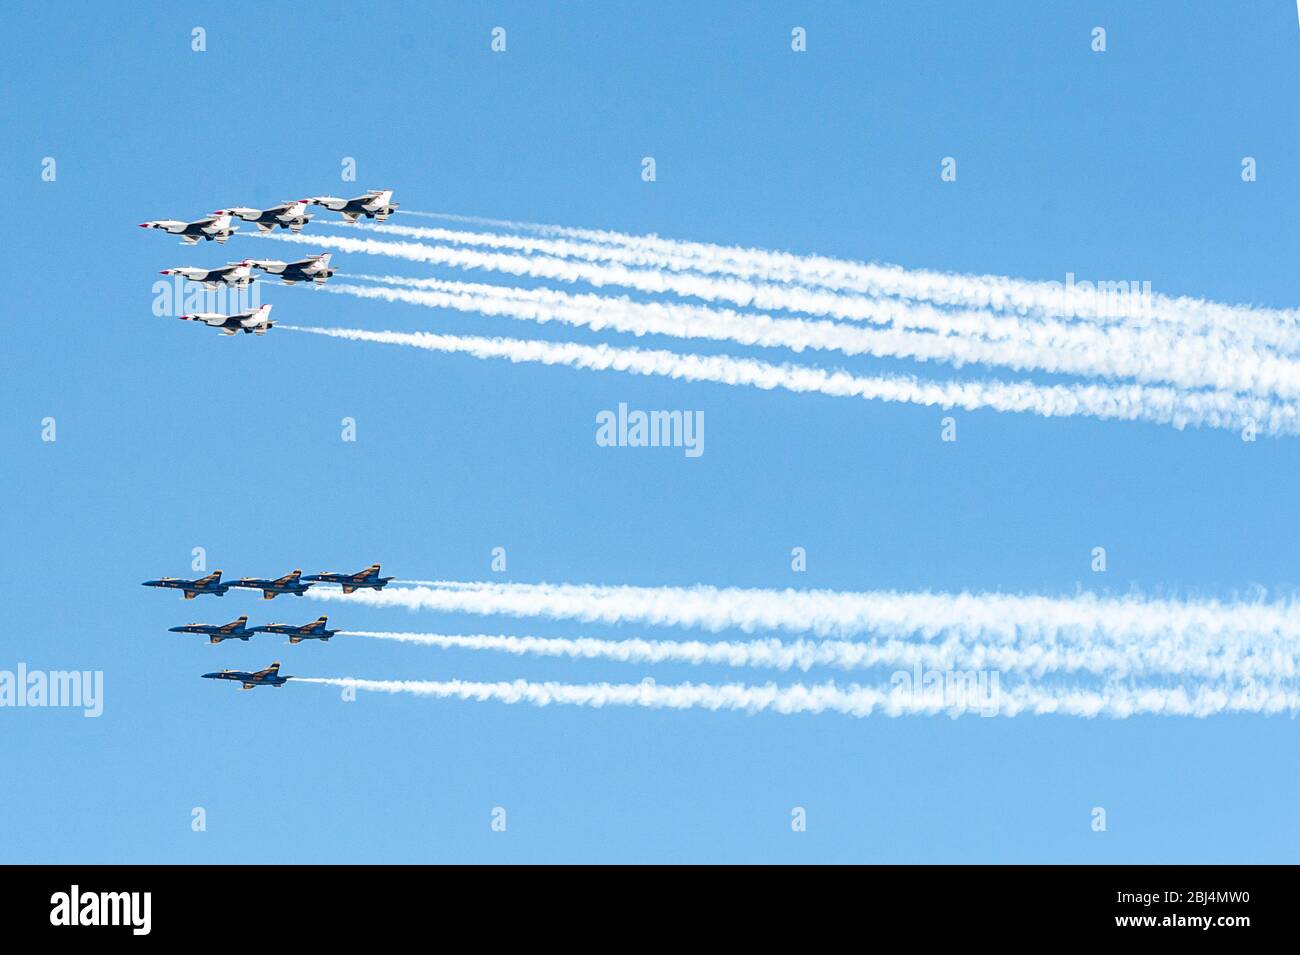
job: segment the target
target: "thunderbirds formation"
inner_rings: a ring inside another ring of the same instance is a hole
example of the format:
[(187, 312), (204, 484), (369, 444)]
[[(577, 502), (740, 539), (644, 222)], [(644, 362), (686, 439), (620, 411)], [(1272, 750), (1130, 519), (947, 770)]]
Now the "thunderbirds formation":
[[(380, 564), (374, 564), (355, 573), (324, 572), (304, 577), (299, 569), (277, 579), (247, 578), (222, 583), (222, 570), (191, 580), (167, 577), (143, 582), (142, 586), (180, 590), (186, 600), (205, 594), (224, 596), (231, 587), (261, 590), (265, 600), (284, 594), (303, 596), (312, 585), (323, 583), (340, 585), (346, 595), (360, 589), (382, 590), (394, 577), (380, 577)], [(213, 645), (232, 639), (247, 641), (256, 634), (277, 634), (287, 636), (290, 644), (299, 644), (306, 640), (328, 641), (340, 631), (327, 628), (328, 619), (325, 615), (305, 624), (272, 623), (248, 628), (248, 615), (242, 615), (227, 624), (191, 623), (169, 628), (169, 632), (206, 636)], [(280, 662), (276, 662), (264, 670), (254, 671), (225, 670), (204, 674), (204, 678), (237, 681), (247, 690), (257, 686), (281, 686), (293, 677), (279, 675)]]
[[(344, 221), (355, 224), (362, 217), (383, 222), (397, 209), (398, 203), (392, 202), (392, 190), (373, 190), (351, 199), (329, 196), (319, 196), (283, 203), (263, 209), (239, 207), (217, 210), (209, 216), (194, 221), (172, 220), (155, 220), (139, 223), (141, 228), (158, 229), (180, 237), (183, 245), (194, 246), (201, 240), (224, 244), (237, 229), (232, 223), (235, 218), (255, 224), (259, 234), (268, 234), (279, 228), (299, 233), (313, 217), (306, 207), (314, 205), (339, 213)], [(253, 270), (279, 278), (282, 285), (306, 282), (323, 285), (334, 273), (330, 267), (330, 253), (321, 253), (293, 262), (247, 259), (214, 268), (178, 267), (161, 270), (162, 275), (177, 275), (211, 290), (225, 287), (245, 289), (258, 279)], [(270, 319), (271, 305), (264, 305), (259, 308), (230, 315), (219, 313), (196, 313), (177, 316), (182, 320), (198, 321), (220, 330), (223, 335), (250, 334), (264, 335), (275, 324)]]

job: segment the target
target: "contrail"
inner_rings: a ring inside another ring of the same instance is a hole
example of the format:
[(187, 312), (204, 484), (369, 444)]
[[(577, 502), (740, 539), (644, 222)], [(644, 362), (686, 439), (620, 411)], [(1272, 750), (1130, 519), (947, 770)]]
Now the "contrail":
[[(1182, 387), (1254, 392), (1263, 396), (1300, 397), (1300, 363), (1227, 348), (1202, 338), (1174, 339), (1153, 333), (1061, 325), (1048, 334), (1043, 327), (1010, 329), (972, 329), (979, 337), (928, 334), (896, 329), (870, 329), (824, 320), (781, 318), (678, 303), (640, 302), (621, 297), (569, 293), (547, 288), (524, 289), (429, 278), (358, 275), (358, 279), (383, 283), (378, 286), (326, 285), (324, 292), (543, 322), (553, 321), (596, 330), (609, 329), (636, 335), (659, 334), (688, 339), (706, 339), (754, 346), (837, 351), (845, 354), (944, 362), (959, 368), (971, 363), (1053, 373), (1135, 379), (1145, 383), (1169, 383)], [(979, 338), (1006, 336), (1007, 341), (984, 341)], [(1006, 319), (990, 319), (1005, 325)]]
[(1122, 648), (1137, 640), (1147, 645), (1167, 640), (1193, 647), (1239, 647), (1252, 642), (1289, 655), (1300, 642), (1300, 602), (1285, 600), (1269, 602), (1149, 599), (1140, 597), (1103, 598), (1088, 594), (1066, 597), (990, 593), (854, 592), (693, 587), (649, 587), (617, 585), (496, 583), (470, 587), (389, 587), (382, 591), (359, 591), (345, 597), (339, 590), (312, 588), (307, 596), (327, 600), (347, 600), (372, 606), (491, 615), (575, 619), (590, 623), (688, 627), (710, 631), (782, 631), (826, 637), (848, 637), (866, 633), (878, 638), (918, 637), (927, 640), (949, 637), (998, 644), (1069, 641), (1083, 646), (1102, 642)]
[(1040, 675), (1054, 671), (1083, 672), (1117, 678), (1151, 673), (1186, 674), (1218, 678), (1293, 678), (1300, 674), (1295, 652), (1257, 645), (1199, 649), (1167, 639), (1144, 644), (1132, 642), (1122, 646), (1062, 645), (1052, 642), (1022, 642), (1016, 645), (967, 644), (951, 637), (941, 644), (902, 639), (873, 642), (799, 640), (787, 643), (775, 640), (705, 642), (634, 639), (616, 640), (495, 635), (459, 635), (379, 631), (341, 631), (341, 635), (387, 640), (441, 648), (504, 652), (509, 654), (608, 660), (625, 663), (677, 663), (808, 671), (815, 667), (865, 669), (886, 666), (921, 667), (927, 670), (1020, 671)]
[(546, 341), (281, 325), (282, 329), (350, 340), (401, 345), (435, 351), (468, 354), (481, 359), (498, 358), (599, 371), (609, 370), (683, 380), (912, 404), (933, 407), (1032, 413), (1047, 417), (1082, 415), (1103, 419), (1145, 421), (1182, 427), (1201, 426), (1235, 429), (1251, 426), (1264, 435), (1294, 434), (1300, 425), (1300, 406), (1217, 392), (1181, 393), (1173, 389), (1133, 385), (1039, 385), (1032, 382), (968, 381), (925, 381), (903, 376), (858, 377), (846, 372), (786, 364), (779, 365), (722, 355), (706, 355)]
[(538, 707), (558, 704), (597, 708), (609, 706), (637, 706), (655, 709), (699, 709), (788, 714), (836, 712), (863, 718), (877, 711), (886, 716), (974, 712), (989, 715), (1015, 716), (1019, 714), (1126, 717), (1143, 714), (1202, 717), (1225, 712), (1275, 714), (1295, 711), (1300, 695), (1281, 686), (1235, 688), (1202, 686), (1189, 691), (1182, 687), (1108, 687), (1101, 691), (1019, 685), (1006, 690), (989, 679), (983, 687), (964, 685), (954, 694), (950, 685), (912, 691), (901, 684), (883, 688), (827, 683), (791, 686), (687, 683), (660, 685), (648, 680), (637, 684), (533, 682), (521, 680), (493, 682), (448, 681), (407, 681), (302, 677), (296, 681), (374, 691), (481, 702), (528, 703)]
[(1218, 336), (1263, 344), (1293, 353), (1300, 350), (1300, 310), (1222, 304), (1189, 297), (1174, 297), (1156, 293), (1137, 295), (1111, 291), (1088, 293), (1082, 283), (1067, 297), (1062, 283), (1034, 281), (1001, 276), (945, 273), (808, 255), (660, 238), (654, 236), (431, 213), (409, 213), (425, 217), (575, 240), (583, 244), (570, 252), (575, 243), (538, 244), (549, 240), (450, 230), (383, 226), (374, 228), (459, 244), (521, 249), (549, 254), (608, 260), (664, 269), (729, 275), (750, 281), (788, 283), (947, 306), (1065, 315), (1089, 321), (1137, 323), (1168, 322), (1184, 330), (1214, 331)]

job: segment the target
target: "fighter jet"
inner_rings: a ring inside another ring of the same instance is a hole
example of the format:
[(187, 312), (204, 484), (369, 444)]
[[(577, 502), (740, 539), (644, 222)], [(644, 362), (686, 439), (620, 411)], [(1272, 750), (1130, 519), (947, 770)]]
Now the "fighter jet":
[(222, 284), (237, 288), (246, 288), (256, 280), (252, 274), (252, 260), (243, 261), (211, 269), (191, 267), (174, 268), (161, 270), (160, 274), (165, 275), (179, 274), (189, 281), (200, 284), (211, 290), (215, 290)]
[(246, 207), (234, 207), (216, 211), (213, 215), (233, 215), (244, 221), (254, 223), (261, 234), (273, 232), (275, 228), (289, 229), (297, 234), (313, 216), (306, 212), (307, 199), (290, 202), (285, 202), (262, 210)]
[(300, 582), (302, 571), (297, 569), (278, 579), (241, 578), (240, 580), (231, 582), (230, 586), (244, 588), (262, 590), (264, 599), (272, 599), (279, 594), (293, 594), (297, 596), (303, 596), (312, 585)]
[(244, 690), (248, 690), (258, 686), (272, 686), (279, 687), (294, 677), (286, 675), (282, 676), (278, 674), (281, 663), (277, 661), (272, 663), (268, 668), (252, 672), (226, 669), (221, 671), (203, 674), (203, 678), (236, 681), (241, 683)]
[(231, 216), (227, 214), (215, 214), (192, 222), (177, 220), (156, 220), (140, 223), (140, 227), (147, 228), (161, 229), (171, 234), (180, 236), (185, 245), (195, 245), (201, 239), (224, 244), (236, 230), (231, 224)]
[(339, 633), (337, 629), (331, 630), (326, 628), (327, 616), (321, 616), (315, 621), (299, 626), (280, 623), (273, 623), (252, 628), (252, 632), (283, 634), (289, 636), (289, 644), (297, 644), (306, 639), (318, 639), (326, 643), (333, 635)]
[(292, 285), (296, 282), (307, 281), (322, 284), (335, 273), (329, 267), (331, 253), (323, 253), (290, 263), (277, 260), (250, 260), (251, 266), (271, 275), (279, 276), (283, 285)]
[(354, 223), (362, 216), (383, 222), (396, 210), (399, 204), (391, 202), (392, 190), (372, 190), (361, 196), (350, 199), (328, 196), (311, 197), (308, 202), (340, 213), (347, 222)]
[(223, 596), (232, 585), (228, 583), (221, 583), (222, 570), (217, 570), (208, 575), (194, 580), (187, 580), (167, 577), (156, 580), (146, 581), (141, 585), (169, 589), (178, 589), (183, 590), (184, 599), (192, 599), (201, 594), (211, 594), (219, 596)]
[(246, 628), (248, 616), (241, 616), (232, 622), (222, 625), (212, 625), (195, 623), (169, 628), (169, 632), (208, 635), (210, 643), (217, 644), (227, 639), (239, 639), (247, 642), (256, 631)]
[(354, 574), (348, 574), (333, 572), (325, 572), (304, 577), (303, 581), (333, 583), (341, 584), (344, 594), (349, 594), (358, 589), (367, 588), (382, 590), (384, 586), (395, 578), (379, 576), (380, 564), (375, 564)]
[(223, 335), (234, 335), (241, 331), (247, 334), (264, 335), (274, 324), (269, 318), (272, 306), (267, 303), (258, 308), (230, 315), (218, 313), (197, 313), (178, 316), (179, 320), (198, 321), (219, 329)]

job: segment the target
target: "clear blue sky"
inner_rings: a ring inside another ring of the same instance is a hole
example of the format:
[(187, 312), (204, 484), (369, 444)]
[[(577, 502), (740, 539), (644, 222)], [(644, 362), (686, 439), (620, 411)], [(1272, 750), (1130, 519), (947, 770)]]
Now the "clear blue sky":
[[(501, 4), (18, 4), (0, 44), (6, 100), (0, 149), (8, 216), (1, 270), (7, 301), (2, 373), (4, 619), (0, 665), (105, 670), (105, 714), (0, 709), (0, 862), (479, 861), (1243, 862), (1295, 860), (1296, 722), (1286, 719), (855, 718), (542, 708), (367, 695), (350, 704), (318, 685), (241, 693), (198, 674), (283, 660), (288, 673), (386, 678), (640, 680), (641, 667), (441, 651), (350, 639), (287, 648), (277, 638), (213, 647), (166, 630), (189, 620), (310, 620), (324, 609), (343, 628), (673, 637), (639, 628), (421, 615), (238, 593), (190, 602), (138, 586), (146, 577), (186, 575), (195, 545), (231, 577), (382, 565), (403, 578), (489, 579), (490, 548), (507, 547), (510, 580), (1072, 593), (1076, 588), (1225, 596), (1256, 586), (1289, 593), (1297, 578), (1295, 481), (1300, 442), (1088, 420), (963, 412), (957, 445), (938, 441), (940, 411), (525, 366), (279, 333), (235, 339), (150, 314), (158, 269), (312, 250), (243, 240), (191, 249), (135, 223), (316, 194), (391, 187), (405, 207), (607, 228), (1025, 278), (1148, 278), (1159, 292), (1295, 306), (1299, 32), (1294, 3), (1240, 6), (1104, 3), (711, 5)], [(401, 330), (436, 329), (587, 340), (585, 334), (274, 287), (265, 292), (283, 322)], [(597, 448), (593, 415), (624, 400), (634, 407), (705, 410), (706, 454)], [(767, 679), (768, 673), (657, 667), (656, 679)], [(938, 181), (942, 156), (959, 158), (958, 183)], [(1108, 549), (1108, 574), (1089, 573), (1089, 550)], [(493, 56), (488, 31), (505, 26), (509, 51)], [(1109, 832), (1089, 831), (1092, 806), (1107, 808)], [(808, 573), (789, 570), (794, 545), (809, 549)], [(789, 51), (794, 25), (808, 29), (808, 53)], [(507, 807), (509, 831), (490, 832), (489, 812)], [(1089, 31), (1105, 26), (1109, 51), (1090, 52)], [(342, 157), (357, 159), (358, 182), (339, 182)], [(658, 182), (640, 181), (642, 156), (657, 158)], [(792, 806), (807, 808), (808, 832), (790, 831)], [(207, 53), (190, 52), (192, 27), (207, 29)], [(357, 443), (339, 440), (342, 417), (357, 419)], [(43, 417), (57, 418), (57, 443), (39, 440)], [(1245, 155), (1258, 159), (1258, 182), (1239, 179)], [(190, 831), (191, 808), (207, 809), (207, 832)], [(44, 156), (57, 159), (57, 181), (40, 180)]]

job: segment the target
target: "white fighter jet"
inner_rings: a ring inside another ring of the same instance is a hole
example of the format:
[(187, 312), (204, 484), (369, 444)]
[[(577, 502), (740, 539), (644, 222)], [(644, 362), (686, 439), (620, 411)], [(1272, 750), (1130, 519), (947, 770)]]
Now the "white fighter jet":
[(272, 306), (265, 304), (256, 309), (229, 315), (217, 313), (199, 313), (177, 316), (181, 320), (198, 321), (219, 329), (223, 335), (233, 336), (242, 331), (246, 334), (264, 335), (274, 324), (269, 318)]
[(347, 222), (354, 223), (362, 216), (384, 222), (397, 208), (399, 204), (391, 202), (392, 190), (373, 190), (359, 197), (348, 199), (330, 196), (320, 196), (309, 198), (308, 202), (340, 213)]
[(252, 260), (242, 261), (211, 269), (191, 267), (174, 268), (161, 270), (162, 275), (181, 275), (188, 281), (200, 284), (211, 290), (216, 290), (221, 283), (236, 288), (246, 288), (255, 281), (252, 271)]
[(244, 221), (250, 222), (256, 225), (260, 233), (269, 233), (278, 227), (298, 233), (313, 216), (305, 211), (309, 200), (304, 199), (291, 202), (285, 202), (263, 210), (247, 207), (234, 207), (216, 211), (213, 215), (233, 215)]
[(231, 224), (231, 216), (227, 214), (216, 214), (193, 222), (175, 220), (155, 220), (138, 224), (143, 228), (161, 229), (171, 234), (180, 236), (185, 245), (194, 245), (201, 239), (224, 244), (235, 231)]
[(325, 283), (334, 273), (329, 267), (331, 252), (309, 256), (302, 260), (287, 263), (279, 260), (248, 260), (250, 265), (270, 275), (278, 276), (284, 285), (291, 285), (300, 281), (308, 281), (320, 285)]

